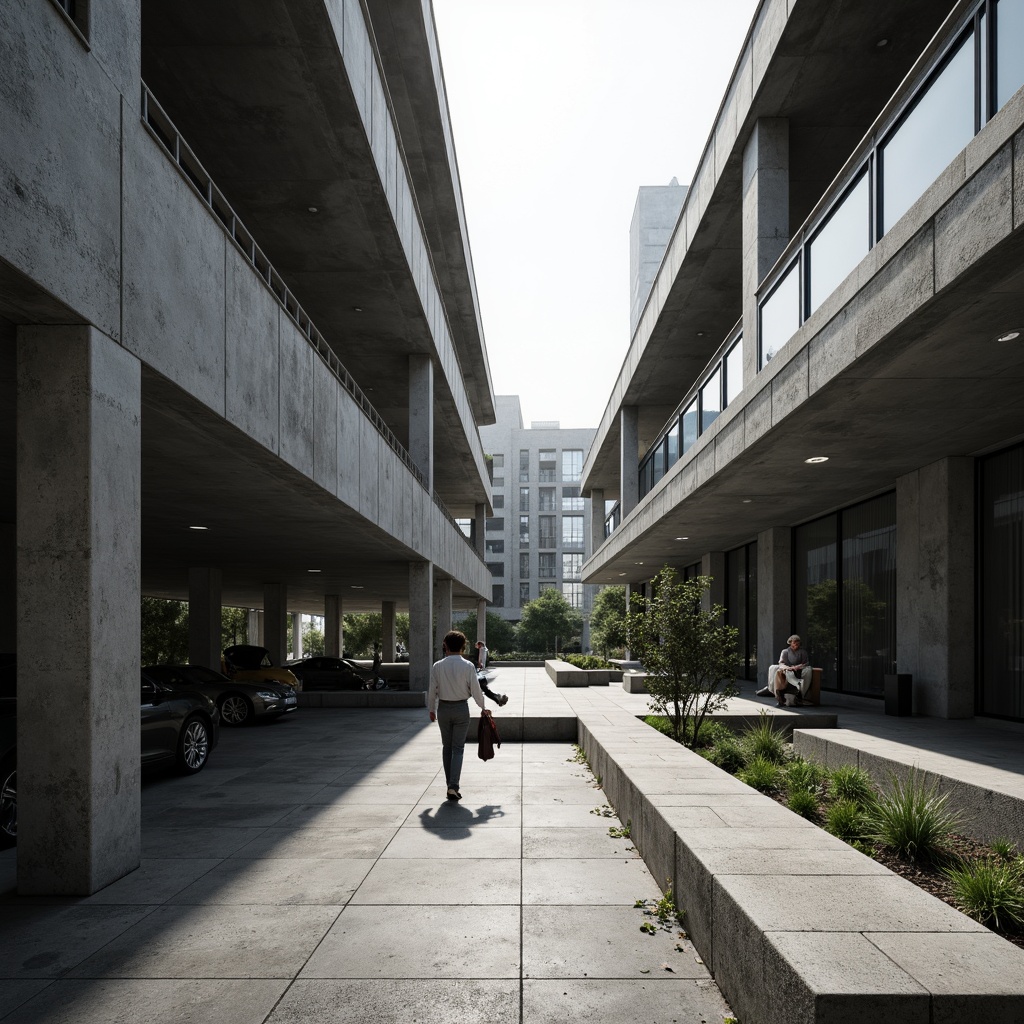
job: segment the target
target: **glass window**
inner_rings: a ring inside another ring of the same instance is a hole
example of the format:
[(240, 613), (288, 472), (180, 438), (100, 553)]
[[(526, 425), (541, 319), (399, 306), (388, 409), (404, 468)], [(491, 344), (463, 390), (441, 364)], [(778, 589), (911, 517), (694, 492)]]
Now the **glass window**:
[(584, 500), (580, 495), (580, 489), (577, 485), (576, 487), (562, 487), (562, 511), (584, 511)]
[(741, 335), (726, 354), (723, 363), (725, 375), (724, 386), (724, 403), (726, 407), (738, 397), (743, 387), (743, 354), (742, 337)]
[(701, 433), (707, 429), (722, 412), (721, 389), (721, 372), (720, 367), (710, 376), (700, 390)]
[(485, 521), (485, 530), (489, 532), (504, 532), (504, 517), (496, 517), (494, 518), (487, 518)]
[(541, 449), (539, 452), (539, 478), (541, 482), (551, 483), (555, 482), (556, 476), (556, 454), (554, 449)]
[(493, 461), (493, 465), (495, 469), (504, 468), (504, 454), (494, 454), (492, 457)]
[(519, 588), (519, 603), (521, 607), (527, 604), (530, 600), (530, 583), (520, 583)]
[(579, 581), (582, 575), (583, 555), (580, 553), (563, 553), (562, 558), (562, 576), (563, 580), (574, 581)]
[(521, 579), (530, 579), (530, 556), (528, 552), (520, 552), (519, 569), (519, 575)]
[(739, 632), (738, 644), (739, 662), (737, 668), (737, 677), (751, 680), (758, 680), (757, 659), (757, 544), (755, 542), (726, 553), (726, 623), (737, 628)]
[(997, 81), (996, 86), (996, 109), (1001, 108), (1024, 83), (1024, 4), (1019, 0), (999, 0), (996, 9), (996, 29), (997, 33), (996, 62)]
[(504, 494), (493, 494), (493, 506), (495, 510), (499, 510), (504, 508)]
[[(837, 515), (831, 515), (796, 528), (793, 535), (794, 560), (795, 630), (802, 638), (812, 666), (822, 668), (822, 687), (836, 689), (838, 681), (838, 614)], [(770, 663), (774, 664), (785, 643), (785, 637), (773, 638)]]
[(493, 487), (504, 487), (505, 481), (504, 476), (494, 476), (491, 481)]
[(562, 482), (571, 482), (580, 480), (582, 472), (583, 458), (583, 450), (578, 450), (567, 449), (562, 451)]
[(487, 565), (492, 577), (503, 578), (505, 574), (505, 567), (503, 562), (488, 562)]
[(492, 590), (492, 596), (491, 605), (495, 607), (504, 607), (504, 597), (505, 589), (504, 585), (493, 585)]
[(698, 404), (695, 398), (682, 415), (682, 455), (686, 452), (695, 444), (698, 434), (698, 417), (697, 408)]
[(530, 489), (527, 487), (521, 487), (519, 490), (519, 507), (521, 511), (528, 511), (530, 506)]
[(504, 553), (504, 540), (495, 540), (487, 539), (485, 542), (485, 553), (489, 555), (496, 555)]
[(554, 590), (558, 589), (558, 584), (551, 582), (543, 582), (539, 584), (539, 592), (542, 594), (549, 590)]
[(552, 552), (545, 553), (541, 552), (538, 557), (538, 576), (542, 579), (551, 579), (555, 578), (556, 572), (556, 555)]
[(530, 478), (529, 469), (529, 450), (521, 448), (520, 453), (519, 478), (520, 482), (528, 482)]
[(759, 311), (760, 333), (760, 354), (759, 369), (764, 367), (797, 331), (800, 325), (799, 284), (798, 264), (794, 262), (780, 279), (772, 291), (762, 303)]
[(556, 547), (556, 517), (543, 515), (539, 517), (539, 547), (544, 548), (552, 548)]
[(870, 235), (869, 178), (865, 168), (813, 237), (807, 248), (808, 313), (813, 312), (838, 286), (868, 252)]
[(584, 517), (579, 515), (566, 515), (562, 517), (562, 542), (564, 546), (583, 547), (583, 521)]
[(563, 595), (572, 608), (579, 610), (583, 608), (583, 587), (582, 583), (563, 583), (562, 588)]
[(472, 537), (472, 526), (473, 520), (468, 518), (456, 518), (456, 524), (466, 537)]
[(542, 512), (549, 512), (556, 511), (556, 488), (552, 487), (541, 487), (539, 490), (539, 510)]
[(666, 470), (665, 442), (663, 438), (650, 454), (651, 482), (652, 486), (658, 482), (664, 477)]
[(530, 546), (530, 523), (528, 514), (519, 516), (519, 539), (521, 548)]
[(879, 150), (881, 181), (881, 234), (887, 232), (926, 190), (951, 161), (973, 137), (975, 125), (974, 92), (974, 58), (973, 33), (969, 33), (957, 47), (948, 62), (922, 91), (909, 111)]
[(665, 441), (666, 445), (666, 471), (672, 467), (678, 460), (679, 456), (679, 421), (676, 420), (667, 433)]

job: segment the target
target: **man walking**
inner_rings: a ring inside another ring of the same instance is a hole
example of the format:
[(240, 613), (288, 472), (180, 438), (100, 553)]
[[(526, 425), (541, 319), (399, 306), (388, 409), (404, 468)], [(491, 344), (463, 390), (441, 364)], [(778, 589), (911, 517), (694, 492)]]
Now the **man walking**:
[(485, 716), (491, 714), (486, 708), (474, 665), (462, 656), (467, 641), (463, 633), (454, 630), (447, 633), (442, 644), (443, 658), (432, 666), (427, 697), (427, 704), (430, 720), (438, 722), (442, 738), (442, 758), (449, 800), (461, 800), (461, 794), (459, 789), (466, 737), (470, 720), (468, 701), (472, 696)]

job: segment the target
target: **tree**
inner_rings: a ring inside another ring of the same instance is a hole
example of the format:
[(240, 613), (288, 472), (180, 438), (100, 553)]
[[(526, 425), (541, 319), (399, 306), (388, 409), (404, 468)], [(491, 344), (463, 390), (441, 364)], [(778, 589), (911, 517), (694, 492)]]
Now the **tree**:
[(591, 615), (591, 645), (607, 658), (612, 650), (626, 647), (626, 604), (625, 587), (609, 586), (602, 589), (595, 598)]
[(302, 631), (303, 649), (304, 657), (323, 656), (325, 652), (325, 638), (323, 632), (315, 627), (312, 623), (308, 623)]
[(187, 663), (189, 652), (188, 604), (183, 602), (147, 597), (143, 597), (141, 603), (141, 659), (143, 665)]
[(383, 621), (381, 612), (368, 612), (364, 613), (351, 613), (343, 615), (343, 630), (344, 656), (349, 657), (371, 656), (374, 643), (382, 641)]
[[(516, 649), (516, 633), (514, 625), (493, 612), (486, 612), (486, 642), (488, 649), (497, 652), (508, 652)], [(473, 611), (452, 625), (465, 634), (471, 647), (475, 642), (478, 636), (477, 625), (477, 612)]]
[(736, 694), (733, 675), (738, 655), (738, 629), (723, 623), (724, 607), (714, 604), (708, 611), (701, 608), (702, 595), (710, 588), (712, 577), (700, 576), (681, 582), (675, 570), (666, 565), (653, 580), (653, 596), (646, 599), (639, 595), (632, 599), (626, 625), (629, 649), (645, 666), (651, 710), (670, 718), (675, 740), (696, 747), (701, 726), (707, 715), (723, 708), (728, 698)]
[(545, 653), (555, 651), (556, 640), (564, 646), (579, 638), (583, 624), (582, 615), (572, 608), (561, 592), (552, 588), (542, 592), (539, 597), (523, 606), (521, 619), (516, 633), (519, 650)]
[(249, 613), (247, 608), (223, 607), (221, 611), (221, 643), (222, 649), (235, 645), (248, 643), (248, 621)]

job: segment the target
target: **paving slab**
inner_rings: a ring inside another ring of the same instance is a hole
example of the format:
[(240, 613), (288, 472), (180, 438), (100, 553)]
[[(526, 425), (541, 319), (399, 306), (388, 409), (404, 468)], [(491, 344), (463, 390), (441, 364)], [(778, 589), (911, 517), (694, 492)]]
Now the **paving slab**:
[(519, 904), (521, 900), (521, 863), (519, 859), (448, 858), (378, 860), (365, 878), (351, 902), (356, 904), (395, 905), (450, 905), (455, 902), (464, 905), (482, 905)]
[(351, 826), (347, 828), (313, 826), (302, 828), (274, 826), (268, 829), (232, 854), (232, 859), (341, 859), (374, 860), (381, 855), (398, 832), (398, 828), (383, 828)]
[(598, 858), (569, 860), (534, 859), (522, 861), (522, 904), (560, 905), (565, 904), (618, 905), (633, 906), (637, 899), (658, 899), (662, 894), (642, 859), (628, 856), (621, 859)]

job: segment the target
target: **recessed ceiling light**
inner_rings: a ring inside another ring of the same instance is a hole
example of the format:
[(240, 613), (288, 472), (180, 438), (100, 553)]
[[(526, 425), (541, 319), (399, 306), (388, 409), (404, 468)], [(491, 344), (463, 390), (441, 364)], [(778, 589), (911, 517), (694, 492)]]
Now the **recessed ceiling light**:
[(816, 457), (811, 457), (804, 460), (806, 464), (818, 464), (826, 462), (830, 459), (826, 456), (814, 456)]
[(889, 41), (887, 38), (881, 38), (876, 43), (876, 48), (883, 48), (888, 45)]
[(310, 206), (307, 208), (309, 212), (314, 214), (318, 212), (318, 208), (314, 206)]
[(626, 575), (626, 572), (620, 572), (618, 575), (621, 577)]
[(352, 309), (354, 312), (359, 313), (363, 312), (363, 307), (357, 306), (353, 306)]
[(688, 537), (684, 536), (679, 536), (674, 539), (677, 541), (685, 541), (689, 539)]
[(1021, 336), (1023, 329), (1012, 329), (997, 336), (996, 341), (1001, 343), (1018, 340)]
[(641, 561), (637, 561), (639, 562), (635, 562), (634, 564), (643, 566), (642, 565), (645, 563)]
[(319, 573), (323, 570), (319, 569), (309, 569), (308, 572), (311, 573)]
[(697, 331), (696, 334), (697, 337), (701, 337), (705, 336), (705, 332), (703, 331)]
[(352, 589), (364, 589), (364, 586), (360, 585), (350, 585), (351, 590)]
[(209, 528), (205, 526), (200, 526), (196, 525), (188, 527), (190, 530), (199, 531), (207, 531)]
[(752, 501), (752, 499), (744, 499), (743, 498), (742, 503), (751, 503)]

